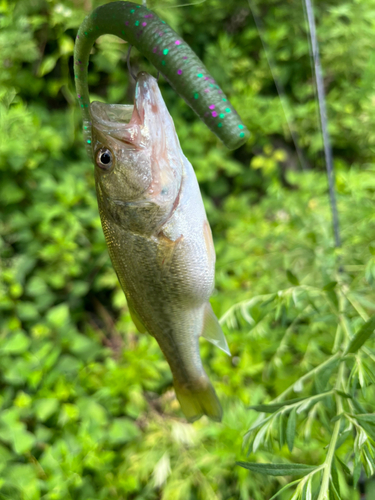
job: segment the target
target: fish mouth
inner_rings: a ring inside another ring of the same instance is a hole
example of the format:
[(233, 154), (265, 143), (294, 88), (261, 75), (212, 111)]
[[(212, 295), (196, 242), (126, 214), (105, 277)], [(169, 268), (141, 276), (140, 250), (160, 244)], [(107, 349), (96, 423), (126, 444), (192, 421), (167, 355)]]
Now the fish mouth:
[(126, 128), (133, 125), (144, 125), (146, 115), (148, 106), (156, 114), (158, 110), (157, 100), (156, 97), (158, 89), (157, 82), (155, 78), (145, 72), (140, 72), (137, 77), (135, 90), (134, 105), (120, 104), (109, 104), (97, 101), (93, 101), (90, 106), (90, 110), (94, 125), (106, 128)]
[(90, 111), (93, 125), (96, 129), (121, 141), (131, 145), (141, 147), (143, 143), (144, 139), (141, 129), (150, 128), (148, 118), (152, 112), (156, 117), (159, 108), (157, 101), (158, 91), (157, 80), (145, 72), (140, 72), (137, 77), (134, 101), (134, 105), (118, 104), (108, 104), (95, 101), (90, 104)]
[(112, 127), (116, 124), (120, 126), (126, 125), (130, 123), (132, 119), (134, 112), (134, 105), (128, 105), (108, 104), (100, 102), (95, 101), (91, 103), (90, 108), (91, 114), (95, 125), (99, 124), (105, 127)]

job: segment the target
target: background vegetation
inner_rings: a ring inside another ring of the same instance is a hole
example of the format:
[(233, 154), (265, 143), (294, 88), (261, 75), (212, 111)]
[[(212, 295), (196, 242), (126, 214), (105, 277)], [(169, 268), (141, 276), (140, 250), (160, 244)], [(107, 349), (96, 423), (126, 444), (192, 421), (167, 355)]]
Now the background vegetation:
[[(328, 491), (318, 498), (360, 499), (355, 485), (363, 467), (368, 475), (374, 474), (374, 338), (353, 347), (353, 337), (365, 341), (374, 329), (367, 321), (375, 313), (375, 99), (374, 0), (330, 0), (316, 3), (316, 12), (335, 162), (343, 249), (334, 250), (326, 181), (303, 7), (297, 0), (252, 3), (283, 95), (280, 100), (247, 1), (211, 0), (179, 8), (176, 0), (148, 2), (197, 52), (228, 95), (252, 133), (252, 139), (238, 151), (228, 152), (161, 77), (160, 86), (177, 128), (183, 150), (195, 168), (213, 231), (217, 255), (216, 290), (211, 302), (223, 325), (233, 355), (231, 359), (202, 340), (201, 353), (225, 409), (222, 425), (203, 419), (191, 425), (186, 424), (174, 396), (170, 371), (153, 338), (136, 333), (108, 256), (97, 210), (92, 164), (86, 157), (73, 85), (72, 58), (75, 34), (84, 16), (103, 1), (77, 0), (1, 0), (0, 13), (0, 500), (97, 500), (119, 499), (267, 500), (293, 478), (289, 474), (271, 477), (234, 465), (238, 462), (322, 465), (325, 469), (306, 469), (298, 490), (286, 489), (280, 498), (317, 498), (324, 471), (328, 471)], [(119, 103), (132, 102), (133, 88), (126, 69), (126, 45), (109, 35), (98, 40), (89, 67), (91, 98)], [(131, 59), (134, 69), (154, 71), (135, 50)], [(299, 159), (289, 131), (296, 133)]]

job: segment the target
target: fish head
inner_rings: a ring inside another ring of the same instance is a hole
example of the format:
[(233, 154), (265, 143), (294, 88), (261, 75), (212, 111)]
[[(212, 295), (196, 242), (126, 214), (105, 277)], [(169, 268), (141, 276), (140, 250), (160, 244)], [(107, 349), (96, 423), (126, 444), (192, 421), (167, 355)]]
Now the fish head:
[(141, 225), (160, 225), (170, 212), (177, 198), (181, 187), (183, 168), (183, 156), (172, 119), (167, 109), (155, 78), (144, 72), (137, 75), (134, 105), (117, 105), (94, 102), (89, 106), (92, 119), (92, 148), (98, 197), (102, 202), (104, 207), (114, 215), (117, 222), (129, 224), (134, 213), (139, 224), (141, 212), (143, 220)]

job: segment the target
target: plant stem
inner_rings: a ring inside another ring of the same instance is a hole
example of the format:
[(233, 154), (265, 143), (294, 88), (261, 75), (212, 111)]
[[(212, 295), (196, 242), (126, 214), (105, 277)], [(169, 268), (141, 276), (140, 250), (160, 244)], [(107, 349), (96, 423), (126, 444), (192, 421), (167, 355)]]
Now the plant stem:
[[(338, 419), (335, 424), (326, 459), (324, 463), (324, 469), (320, 491), (319, 495), (317, 500), (328, 500), (329, 484), (331, 472), (332, 464), (340, 429), (341, 419)], [(342, 384), (343, 375), (344, 371), (344, 364), (341, 364), (339, 370), (338, 376), (336, 384), (336, 389), (339, 390)], [(341, 398), (336, 392), (336, 401), (337, 415), (343, 412), (343, 407)]]

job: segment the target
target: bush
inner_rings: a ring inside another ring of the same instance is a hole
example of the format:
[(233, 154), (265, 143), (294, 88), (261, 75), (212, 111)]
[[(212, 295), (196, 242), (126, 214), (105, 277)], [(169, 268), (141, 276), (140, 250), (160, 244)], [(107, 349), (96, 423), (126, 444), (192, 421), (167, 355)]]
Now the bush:
[[(192, 425), (186, 424), (174, 396), (170, 371), (153, 337), (137, 334), (108, 256), (97, 210), (92, 164), (86, 159), (72, 80), (72, 55), (75, 33), (87, 10), (86, 2), (23, 1), (0, 5), (0, 100), (0, 208), (0, 499), (62, 499), (244, 499), (265, 500), (287, 483), (284, 478), (263, 477), (235, 465), (236, 461), (323, 464), (333, 428), (346, 438), (337, 453), (338, 480), (331, 479), (343, 499), (355, 498), (354, 485), (344, 477), (347, 465), (357, 478), (361, 460), (367, 473), (373, 473), (373, 423), (366, 416), (374, 412), (373, 337), (358, 352), (345, 356), (345, 366), (327, 365), (374, 314), (374, 182), (372, 122), (372, 38), (371, 3), (318, 5), (323, 63), (327, 69), (328, 102), (337, 170), (337, 183), (343, 250), (333, 248), (326, 178), (319, 166), (300, 172), (258, 35), (245, 2), (233, 5), (211, 0), (182, 9), (172, 0), (154, 8), (194, 47), (240, 111), (253, 134), (248, 144), (235, 153), (227, 151), (162, 80), (162, 91), (178, 130), (183, 149), (196, 169), (214, 236), (217, 255), (216, 292), (211, 301), (225, 328), (233, 357), (229, 358), (202, 340), (201, 355), (225, 408), (223, 424), (214, 424), (203, 418)], [(292, 108), (303, 154), (311, 168), (321, 145), (314, 113), (313, 89), (309, 81), (308, 45), (300, 27), (303, 12), (272, 1), (267, 9), (261, 5), (265, 33)], [(115, 38), (103, 37), (96, 46), (89, 69), (92, 98), (116, 102), (131, 101), (132, 91), (125, 67), (126, 50)], [(267, 422), (258, 419), (255, 410), (267, 410), (266, 403), (280, 405)], [(306, 400), (286, 405), (280, 394), (291, 386), (287, 398), (316, 397), (314, 407)], [(154, 71), (136, 51), (131, 65)], [(321, 376), (298, 380), (323, 363), (333, 370), (312, 372)], [(318, 396), (323, 391), (332, 391), (322, 400)], [(255, 454), (248, 458), (249, 445)]]

